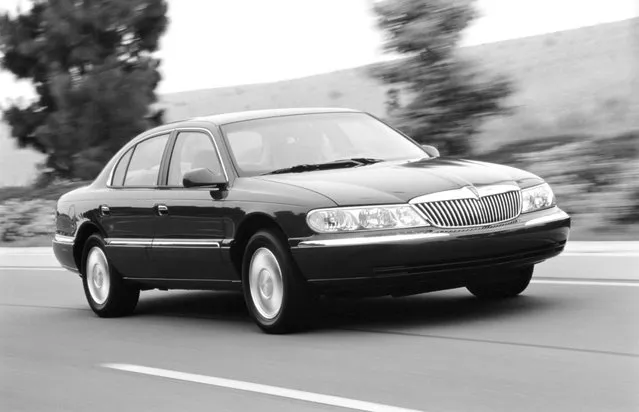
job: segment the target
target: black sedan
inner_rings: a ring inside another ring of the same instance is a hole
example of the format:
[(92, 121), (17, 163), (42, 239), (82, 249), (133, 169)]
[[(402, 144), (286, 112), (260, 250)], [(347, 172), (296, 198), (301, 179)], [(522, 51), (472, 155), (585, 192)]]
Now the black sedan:
[(518, 295), (529, 285), (535, 264), (560, 254), (568, 239), (571, 218), (558, 208), (551, 188), (541, 178), (519, 169), (487, 163), (439, 157), (436, 148), (421, 145), (369, 114), (347, 109), (289, 109), (222, 114), (164, 125), (135, 137), (115, 155), (91, 185), (69, 192), (58, 199), (53, 249), (61, 265), (80, 274), (89, 306), (101, 317), (121, 316), (133, 312), (142, 289), (197, 289), (242, 290), (251, 316), (263, 330), (275, 333), (289, 331), (300, 325), (315, 297), (323, 295), (360, 296), (400, 296), (463, 287), (480, 298), (506, 298)]

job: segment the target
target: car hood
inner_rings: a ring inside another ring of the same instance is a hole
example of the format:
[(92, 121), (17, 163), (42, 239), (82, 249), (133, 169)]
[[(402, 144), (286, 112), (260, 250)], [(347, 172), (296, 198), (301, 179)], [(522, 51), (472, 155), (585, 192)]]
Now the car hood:
[(338, 169), (260, 176), (261, 179), (293, 185), (316, 192), (328, 197), (341, 206), (371, 204), (404, 203), (417, 196), (469, 186), (481, 186), (497, 184), (515, 184), (521, 187), (528, 187), (544, 181), (533, 174), (511, 167), (482, 162), (456, 159), (437, 158), (412, 161), (395, 161), (344, 169)]

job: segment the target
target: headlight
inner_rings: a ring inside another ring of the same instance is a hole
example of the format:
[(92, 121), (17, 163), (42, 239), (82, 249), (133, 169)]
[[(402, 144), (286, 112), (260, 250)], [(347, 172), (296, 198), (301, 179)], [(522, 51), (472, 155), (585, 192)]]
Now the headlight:
[(548, 184), (546, 183), (527, 189), (522, 190), (522, 213), (526, 213), (545, 209), (553, 206), (556, 204), (553, 192)]
[(369, 230), (404, 228), (409, 228), (429, 225), (410, 205), (398, 205), (396, 206), (380, 206), (326, 209), (315, 210), (308, 213), (307, 218), (307, 222), (310, 228), (319, 233), (330, 233)]

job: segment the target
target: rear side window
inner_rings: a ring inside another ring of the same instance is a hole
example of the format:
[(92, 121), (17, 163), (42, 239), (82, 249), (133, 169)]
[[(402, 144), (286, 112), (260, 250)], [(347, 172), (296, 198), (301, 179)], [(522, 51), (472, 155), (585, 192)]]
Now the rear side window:
[(131, 148), (122, 156), (115, 169), (112, 180), (111, 185), (114, 186), (123, 186), (124, 179), (126, 172), (131, 156), (133, 152), (133, 148)]
[(168, 134), (151, 138), (143, 141), (135, 146), (124, 179), (124, 187), (151, 187), (157, 185), (160, 166), (162, 158), (169, 135)]

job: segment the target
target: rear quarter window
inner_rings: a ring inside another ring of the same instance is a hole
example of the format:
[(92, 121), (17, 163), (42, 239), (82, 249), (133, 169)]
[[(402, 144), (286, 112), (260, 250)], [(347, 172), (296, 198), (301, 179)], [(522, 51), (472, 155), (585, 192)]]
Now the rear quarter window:
[(112, 186), (123, 186), (124, 180), (131, 156), (133, 152), (133, 148), (131, 148), (121, 157), (115, 169), (111, 183)]

